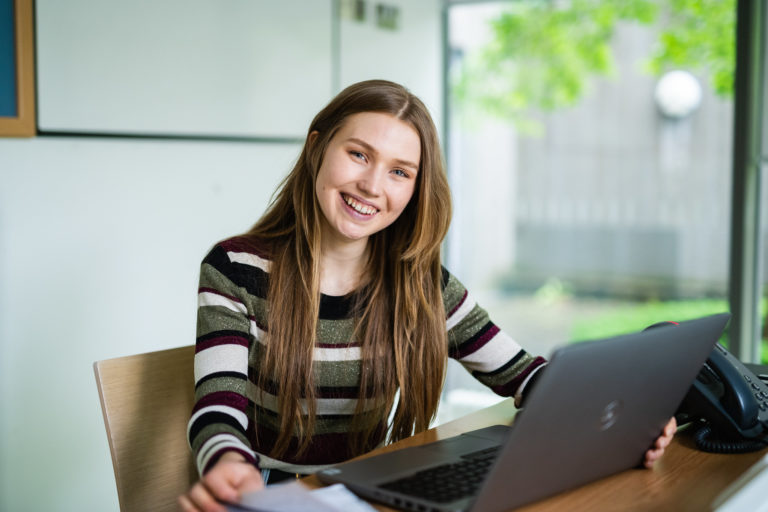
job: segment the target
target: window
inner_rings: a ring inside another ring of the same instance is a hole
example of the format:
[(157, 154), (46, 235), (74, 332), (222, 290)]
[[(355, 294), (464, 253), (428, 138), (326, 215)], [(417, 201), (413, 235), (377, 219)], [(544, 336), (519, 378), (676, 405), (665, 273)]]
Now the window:
[[(531, 352), (547, 356), (556, 345), (639, 330), (660, 320), (680, 320), (728, 310), (733, 134), (734, 1), (716, 2), (706, 17), (657, 2), (544, 2), (521, 0), (512, 2), (454, 2), (446, 8), (448, 122), (446, 148), (456, 209), (446, 251), (446, 266), (460, 278), (497, 323)], [(450, 364), (441, 422), (498, 400), (456, 365)], [(707, 56), (694, 52), (706, 45)]]

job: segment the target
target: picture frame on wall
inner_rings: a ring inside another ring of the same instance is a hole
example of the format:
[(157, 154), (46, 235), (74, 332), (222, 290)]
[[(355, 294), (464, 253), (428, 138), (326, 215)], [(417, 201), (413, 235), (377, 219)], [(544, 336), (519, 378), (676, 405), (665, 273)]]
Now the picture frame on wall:
[(9, 137), (31, 137), (36, 134), (34, 68), (33, 5), (33, 0), (0, 0), (0, 136)]

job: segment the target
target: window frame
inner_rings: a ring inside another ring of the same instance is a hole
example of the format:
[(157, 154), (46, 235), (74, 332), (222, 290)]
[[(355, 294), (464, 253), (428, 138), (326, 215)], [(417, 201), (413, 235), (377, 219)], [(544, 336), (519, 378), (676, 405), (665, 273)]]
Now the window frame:
[(734, 122), (729, 290), (729, 298), (732, 317), (729, 329), (729, 348), (742, 361), (756, 363), (760, 361), (762, 319), (760, 310), (763, 282), (761, 263), (765, 249), (761, 243), (761, 201), (763, 170), (768, 163), (767, 150), (763, 135), (768, 133), (768, 102), (765, 91), (766, 79), (766, 18), (768, 10), (762, 0), (737, 0), (736, 41), (736, 64), (734, 82)]

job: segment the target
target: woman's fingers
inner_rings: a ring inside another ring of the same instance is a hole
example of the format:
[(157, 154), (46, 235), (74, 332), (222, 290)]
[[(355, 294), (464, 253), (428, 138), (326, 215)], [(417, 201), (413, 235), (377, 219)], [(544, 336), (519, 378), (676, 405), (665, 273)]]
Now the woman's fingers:
[(654, 447), (646, 451), (644, 463), (645, 467), (652, 468), (655, 462), (664, 454), (666, 447), (668, 447), (672, 440), (677, 429), (676, 419), (673, 417), (664, 427), (660, 436), (655, 440)]
[(230, 464), (231, 467), (227, 467), (228, 471), (219, 471), (213, 470), (206, 474), (201, 481), (209, 495), (223, 501), (233, 503), (238, 502), (240, 497), (238, 489), (241, 477), (236, 470), (237, 466), (245, 466), (245, 463), (236, 463), (236, 465)]
[(182, 495), (178, 497), (178, 502), (182, 511), (185, 512), (198, 512), (199, 509), (195, 506), (187, 496), (188, 495)]
[(221, 504), (201, 482), (197, 482), (187, 494), (180, 497), (179, 502), (185, 512), (201, 511), (204, 512), (226, 512), (226, 508)]
[(256, 491), (264, 487), (260, 473), (256, 467), (242, 460), (221, 460), (192, 487), (188, 493), (179, 497), (179, 504), (184, 512), (226, 512), (225, 503), (235, 503), (239, 502), (242, 492), (249, 492)]
[(673, 437), (676, 432), (677, 428), (677, 424), (676, 419), (677, 418), (673, 417), (671, 419), (665, 427), (664, 433), (671, 438)]

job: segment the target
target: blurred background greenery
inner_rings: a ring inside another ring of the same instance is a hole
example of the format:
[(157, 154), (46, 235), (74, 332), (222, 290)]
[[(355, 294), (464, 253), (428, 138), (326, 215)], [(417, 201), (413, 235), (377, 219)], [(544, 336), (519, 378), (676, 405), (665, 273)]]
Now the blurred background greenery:
[(643, 63), (646, 70), (657, 77), (672, 69), (686, 69), (700, 72), (717, 95), (727, 98), (732, 97), (735, 62), (735, 0), (623, 0), (612, 2), (589, 0), (573, 0), (568, 2), (541, 1), (508, 2), (498, 15), (489, 20), (493, 38), (465, 58), (453, 84), (453, 94), (467, 111), (481, 111), (505, 120), (512, 120), (521, 128), (529, 128), (531, 110), (551, 111), (576, 105), (588, 90), (590, 78), (596, 76), (610, 77), (616, 73), (616, 53), (613, 47), (614, 37), (620, 24), (633, 23), (654, 29), (656, 43)]
[[(455, 211), (446, 251), (446, 264), (469, 288), (494, 321), (532, 353), (545, 355), (564, 343), (638, 331), (661, 320), (681, 321), (729, 310), (729, 273), (733, 161), (736, 0), (516, 0), (488, 2), (449, 2), (448, 15), (448, 108), (446, 144)], [(460, 369), (449, 369), (447, 389), (456, 390), (458, 408), (477, 405), (486, 392)], [(762, 304), (762, 361), (768, 364), (768, 311), (765, 298)], [(762, 244), (768, 240), (768, 217), (764, 212)], [(768, 184), (761, 191), (768, 204)], [(728, 331), (720, 342), (728, 346)]]
[[(576, 341), (602, 338), (624, 333), (639, 331), (650, 325), (665, 319), (673, 321), (684, 321), (712, 314), (727, 312), (729, 308), (727, 301), (721, 300), (691, 300), (689, 301), (652, 301), (637, 305), (620, 307), (586, 318), (577, 319), (573, 324), (571, 338)], [(768, 364), (768, 337), (764, 331), (762, 339), (762, 364)], [(764, 318), (768, 310), (768, 302), (764, 299), (761, 304), (761, 313)], [(727, 329), (720, 341), (724, 346), (728, 346)]]

